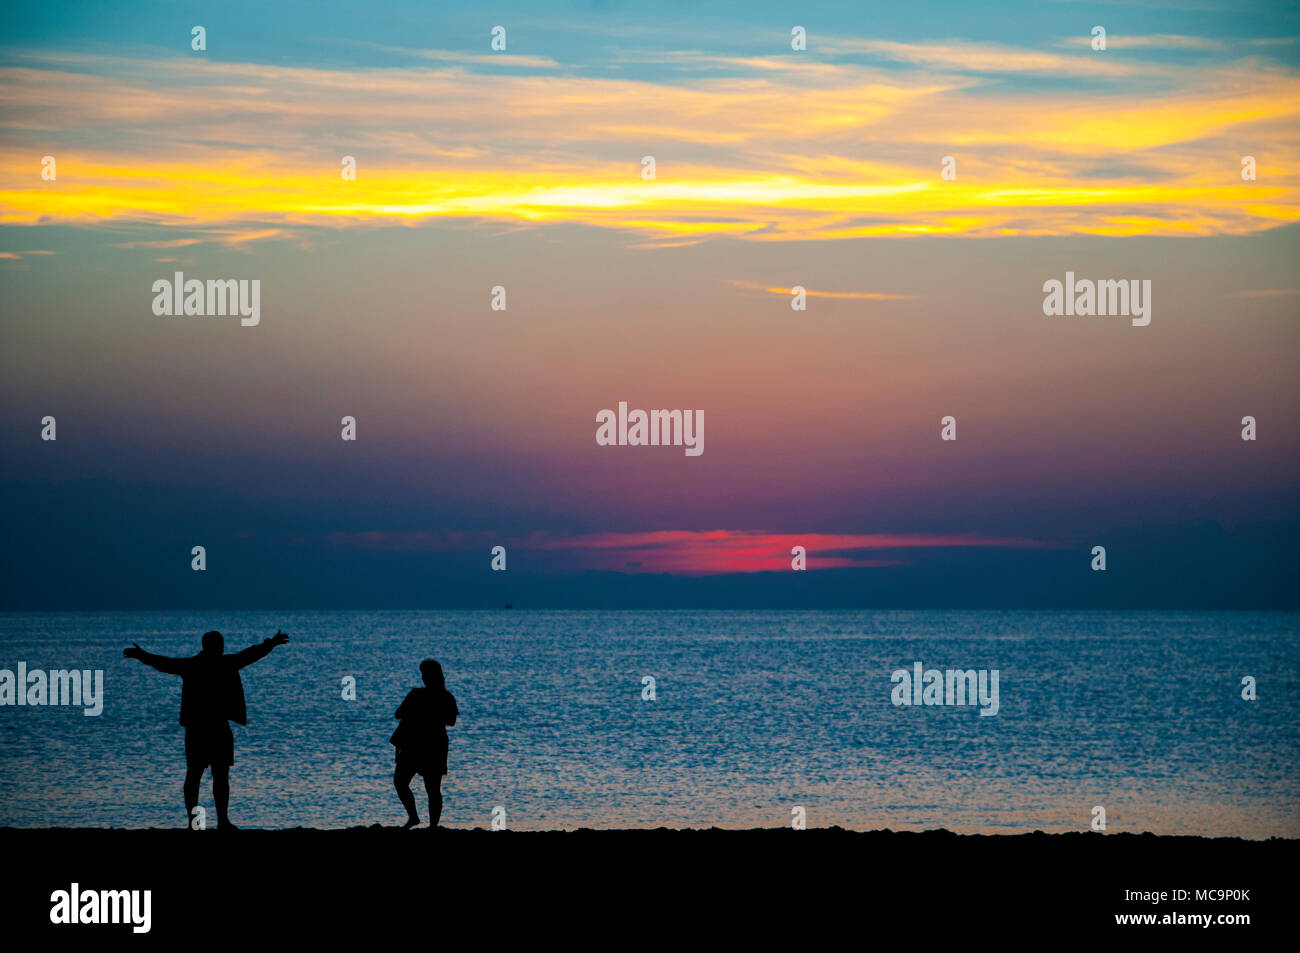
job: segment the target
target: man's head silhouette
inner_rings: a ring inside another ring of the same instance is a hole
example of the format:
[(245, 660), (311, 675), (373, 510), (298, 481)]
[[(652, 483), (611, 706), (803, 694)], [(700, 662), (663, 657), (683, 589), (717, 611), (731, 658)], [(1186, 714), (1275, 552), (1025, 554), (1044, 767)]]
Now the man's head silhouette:
[(224, 639), (220, 632), (214, 630), (205, 633), (202, 638), (202, 648), (205, 653), (220, 655), (224, 653)]
[(445, 687), (444, 675), (441, 665), (437, 661), (430, 659), (426, 659), (419, 666), (425, 685), (430, 688), (441, 688)]

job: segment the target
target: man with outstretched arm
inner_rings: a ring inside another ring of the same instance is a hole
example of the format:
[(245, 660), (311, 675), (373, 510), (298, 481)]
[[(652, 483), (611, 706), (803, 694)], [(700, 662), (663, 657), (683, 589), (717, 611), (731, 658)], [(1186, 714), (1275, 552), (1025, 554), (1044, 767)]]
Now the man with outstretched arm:
[(274, 637), (236, 653), (225, 655), (223, 635), (216, 631), (208, 631), (202, 638), (202, 651), (193, 657), (173, 658), (148, 653), (137, 644), (124, 650), (124, 656), (138, 660), (164, 673), (179, 675), (182, 679), (180, 722), (185, 728), (186, 773), (184, 787), (188, 828), (198, 802), (198, 790), (204, 771), (210, 767), (219, 830), (234, 830), (228, 816), (229, 770), (233, 763), (233, 736), (229, 722), (247, 723), (246, 704), (239, 670), (267, 656), (275, 647), (288, 643), (289, 637), (278, 630)]

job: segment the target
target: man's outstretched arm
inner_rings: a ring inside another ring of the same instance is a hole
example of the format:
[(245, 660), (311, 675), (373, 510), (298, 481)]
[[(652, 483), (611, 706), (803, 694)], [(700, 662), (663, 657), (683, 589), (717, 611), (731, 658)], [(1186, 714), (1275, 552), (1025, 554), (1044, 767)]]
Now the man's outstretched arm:
[(267, 656), (275, 647), (286, 644), (290, 639), (287, 635), (277, 630), (276, 635), (257, 644), (230, 656), (236, 668), (242, 668)]
[(182, 674), (184, 665), (187, 660), (158, 655), (145, 651), (137, 643), (123, 651), (124, 657), (136, 659), (149, 666), (159, 671), (170, 674)]

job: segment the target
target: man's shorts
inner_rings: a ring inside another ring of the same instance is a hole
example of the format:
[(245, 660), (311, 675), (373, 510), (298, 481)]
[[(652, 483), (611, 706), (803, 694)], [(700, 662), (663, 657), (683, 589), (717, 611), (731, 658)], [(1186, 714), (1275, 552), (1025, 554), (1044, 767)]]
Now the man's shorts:
[(233, 765), (233, 734), (228, 721), (213, 725), (191, 726), (186, 728), (185, 747), (187, 767), (191, 769), (204, 769), (210, 766), (221, 766), (228, 767)]

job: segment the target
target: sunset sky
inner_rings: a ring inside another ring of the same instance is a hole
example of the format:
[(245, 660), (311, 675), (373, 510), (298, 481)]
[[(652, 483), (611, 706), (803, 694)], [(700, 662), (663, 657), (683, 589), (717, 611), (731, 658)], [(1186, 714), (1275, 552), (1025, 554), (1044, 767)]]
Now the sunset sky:
[[(0, 372), (0, 607), (587, 605), (1296, 606), (1300, 315), (1300, 12), (1295, 5), (1187, 1), (1152, 4), (501, 4), (444, 10), (425, 4), (294, 3), (9, 5), (0, 15), (0, 268), (5, 296)], [(1152, 281), (1152, 322), (1043, 315), (1043, 282), (1078, 277)], [(597, 446), (595, 414), (623, 401), (635, 408), (704, 410), (705, 449)], [(261, 319), (154, 316), (152, 284), (184, 276), (261, 280)], [(491, 546), (508, 547), (508, 572), (489, 570)], [(1108, 547), (1107, 573), (1088, 569), (1093, 545)], [(207, 546), (208, 571), (190, 571), (191, 546)], [(808, 548), (808, 573), (790, 571), (793, 545)], [(943, 416), (957, 417), (958, 440), (939, 440)], [(342, 416), (357, 418), (357, 441), (339, 439)], [(58, 441), (40, 440), (43, 416), (57, 418)], [(1244, 415), (1258, 419), (1258, 440), (1240, 439)], [(807, 289), (807, 311), (790, 309), (792, 287)], [(493, 287), (507, 288), (508, 310), (490, 309)], [(191, 50), (192, 26), (206, 28), (206, 51)], [(806, 28), (807, 50), (791, 50), (793, 26)], [(1254, 156), (1257, 179), (1243, 182), (1241, 157)], [(340, 176), (342, 157), (356, 157), (356, 181)], [(1093, 26), (1106, 28), (1106, 51), (1091, 49)], [(495, 25), (506, 27), (506, 51), (491, 49)]]

